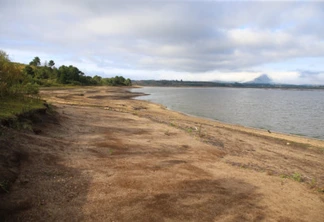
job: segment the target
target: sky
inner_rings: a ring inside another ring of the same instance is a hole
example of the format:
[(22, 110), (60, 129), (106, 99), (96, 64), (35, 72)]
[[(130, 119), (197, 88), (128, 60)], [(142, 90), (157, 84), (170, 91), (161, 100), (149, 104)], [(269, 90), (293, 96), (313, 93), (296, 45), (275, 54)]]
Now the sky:
[(36, 55), (43, 61), (54, 60), (57, 67), (61, 65), (74, 65), (88, 75), (99, 75), (105, 77), (120, 75), (133, 80), (152, 79), (211, 81), (231, 81), (242, 82), (249, 81), (265, 73), (276, 83), (299, 84), (324, 84), (324, 2), (318, 1), (239, 1), (173, 0), (38, 0), (0, 0), (0, 49), (6, 51), (12, 61), (24, 63), (29, 63)]

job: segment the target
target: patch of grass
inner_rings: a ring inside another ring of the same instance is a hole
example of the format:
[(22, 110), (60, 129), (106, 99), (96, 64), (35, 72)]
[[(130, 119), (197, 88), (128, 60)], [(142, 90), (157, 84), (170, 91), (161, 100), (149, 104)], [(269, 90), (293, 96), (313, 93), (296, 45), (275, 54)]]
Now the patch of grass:
[(44, 108), (44, 102), (41, 100), (36, 98), (24, 97), (8, 97), (4, 98), (0, 98), (0, 104), (1, 102), (0, 111), (0, 122), (1, 120), (10, 119), (15, 119), (17, 115), (18, 115), (29, 112), (33, 110)]
[(280, 178), (290, 178), (288, 175), (282, 174), (281, 173)]
[(291, 177), (292, 179), (298, 182), (303, 182), (303, 179), (301, 174), (299, 173), (294, 173)]
[[(297, 173), (295, 173), (291, 175), (282, 174), (281, 173), (280, 178), (287, 179), (292, 179), (298, 182), (303, 182), (304, 180), (301, 174), (296, 172)], [(315, 187), (316, 183), (316, 181), (314, 178), (310, 184), (312, 185), (312, 183)]]

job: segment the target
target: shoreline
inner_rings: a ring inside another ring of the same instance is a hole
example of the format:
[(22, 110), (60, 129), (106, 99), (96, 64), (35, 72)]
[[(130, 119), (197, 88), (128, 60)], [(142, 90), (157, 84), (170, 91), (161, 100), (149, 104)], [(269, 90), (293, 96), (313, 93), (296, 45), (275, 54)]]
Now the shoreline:
[[(275, 131), (271, 131), (271, 134), (265, 129), (253, 127), (246, 126), (238, 124), (230, 123), (215, 119), (206, 117), (198, 116), (183, 112), (178, 110), (174, 110), (162, 104), (157, 103), (143, 99), (134, 99), (136, 100), (143, 101), (157, 105), (163, 107), (168, 110), (172, 112), (176, 112), (181, 114), (184, 115), (195, 118), (199, 118), (205, 120), (214, 122), (230, 129), (234, 129), (240, 131), (245, 131), (249, 132), (253, 134), (259, 134), (263, 136), (275, 137), (276, 138), (295, 141), (293, 140), (297, 139), (298, 142), (307, 144), (313, 140), (318, 142), (312, 142), (312, 145), (317, 146), (321, 148), (324, 146), (324, 139), (317, 138), (300, 135), (292, 134), (281, 132)], [(142, 93), (144, 95), (138, 95), (134, 97), (139, 98), (141, 98), (139, 97), (149, 95), (151, 94)], [(157, 87), (155, 86), (143, 86), (146, 87)], [(139, 93), (141, 92), (134, 92), (130, 91), (128, 92), (135, 93)], [(195, 88), (199, 88), (200, 87), (193, 87)], [(140, 87), (135, 87), (138, 88), (142, 88)], [(205, 88), (206, 87), (202, 87), (200, 88)]]
[(13, 137), (4, 138), (9, 148), (13, 147), (26, 156), (20, 160), (20, 172), (9, 193), (1, 195), (0, 211), (5, 208), (11, 212), (4, 217), (9, 221), (41, 221), (45, 219), (65, 221), (77, 220), (82, 221), (157, 221), (161, 220), (178, 221), (281, 221), (324, 221), (324, 143), (319, 141), (266, 132), (190, 116), (174, 111), (165, 109), (162, 105), (134, 99), (134, 94), (121, 87), (88, 87), (82, 88), (42, 90), (40, 96), (55, 107), (53, 113), (42, 117), (41, 121), (34, 126), (37, 133), (9, 131)]
[(272, 89), (277, 90), (275, 89), (282, 90), (324, 90), (324, 86), (316, 87), (298, 87), (298, 85), (295, 87), (269, 87), (257, 86), (253, 87), (253, 86), (240, 87), (230, 86), (201, 86), (183, 85), (133, 85), (132, 87), (136, 88), (147, 87), (159, 87), (166, 88), (164, 87), (179, 88), (224, 88), (243, 89), (259, 89), (270, 90)]
[[(254, 131), (258, 131), (266, 134), (269, 132), (265, 129), (259, 128), (246, 126), (238, 124), (230, 123), (215, 119), (201, 116), (194, 115), (177, 110), (174, 110), (162, 104), (153, 102), (152, 101), (142, 100), (138, 99), (138, 100), (143, 101), (147, 101), (147, 102), (162, 106), (163, 107), (168, 110), (173, 112), (177, 112), (183, 115), (185, 115), (189, 117), (192, 117), (215, 122), (219, 124), (227, 125), (230, 127), (235, 127), (242, 128), (242, 131), (249, 130)], [(320, 142), (324, 142), (324, 139), (322, 139), (311, 137), (304, 136), (302, 135), (292, 134), (281, 132), (275, 131), (271, 131), (271, 133), (273, 133), (277, 135), (281, 135), (285, 137), (296, 137), (302, 139), (319, 141)], [(141, 94), (140, 96), (137, 97), (141, 97)]]

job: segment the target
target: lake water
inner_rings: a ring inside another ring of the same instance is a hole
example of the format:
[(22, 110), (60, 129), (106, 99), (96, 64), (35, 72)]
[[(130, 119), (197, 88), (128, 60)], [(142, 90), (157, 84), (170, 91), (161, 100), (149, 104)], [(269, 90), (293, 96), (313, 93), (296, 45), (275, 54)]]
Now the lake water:
[(320, 139), (324, 139), (324, 90), (293, 90), (271, 89), (255, 89), (249, 88), (245, 89), (237, 88), (185, 88), (163, 87), (142, 87), (144, 88), (132, 89), (132, 91), (145, 93), (150, 95), (138, 97), (137, 99), (146, 100), (163, 105), (172, 110), (178, 111), (192, 115), (202, 117), (218, 120), (223, 122), (264, 129), (285, 133), (292, 134)]

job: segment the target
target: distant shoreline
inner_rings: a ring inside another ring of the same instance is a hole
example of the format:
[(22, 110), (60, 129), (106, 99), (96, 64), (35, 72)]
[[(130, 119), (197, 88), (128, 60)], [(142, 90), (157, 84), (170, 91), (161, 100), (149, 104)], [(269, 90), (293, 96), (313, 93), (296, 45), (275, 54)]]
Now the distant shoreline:
[(167, 80), (132, 80), (133, 85), (136, 86), (149, 87), (147, 86), (158, 87), (219, 87), (242, 88), (250, 88), (273, 89), (298, 89), (303, 90), (301, 89), (310, 90), (324, 90), (324, 85), (302, 85), (280, 84), (259, 84), (237, 83), (225, 83), (215, 82), (193, 81), (187, 81)]
[(305, 88), (307, 87), (301, 88), (296, 88), (290, 87), (292, 88), (274, 87), (242, 87), (224, 86), (180, 86), (168, 85), (164, 86), (156, 85), (133, 85), (132, 88), (136, 88), (151, 87), (160, 87), (164, 88), (168, 87), (175, 88), (229, 88), (246, 89), (270, 89), (287, 90), (324, 90), (324, 85), (323, 88)]

